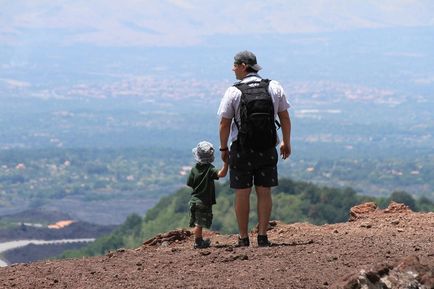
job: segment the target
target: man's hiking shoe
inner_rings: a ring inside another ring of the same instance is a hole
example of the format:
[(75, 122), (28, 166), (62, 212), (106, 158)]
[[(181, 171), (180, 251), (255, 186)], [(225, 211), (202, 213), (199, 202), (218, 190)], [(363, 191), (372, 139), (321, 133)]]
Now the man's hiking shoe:
[(258, 247), (270, 247), (272, 245), (270, 241), (268, 239), (267, 235), (258, 235), (257, 238)]
[(197, 240), (195, 240), (194, 247), (196, 249), (201, 249), (210, 247), (211, 242), (210, 239), (205, 239), (205, 240), (201, 238)]
[(236, 247), (246, 247), (250, 246), (250, 244), (249, 237), (241, 238), (239, 236), (238, 241), (238, 245), (237, 243)]

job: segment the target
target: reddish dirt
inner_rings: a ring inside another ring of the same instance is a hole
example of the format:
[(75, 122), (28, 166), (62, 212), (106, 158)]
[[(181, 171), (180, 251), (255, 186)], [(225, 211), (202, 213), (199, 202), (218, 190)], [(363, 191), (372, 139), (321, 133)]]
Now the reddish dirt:
[[(232, 246), (236, 243), (237, 235), (222, 235), (212, 232), (207, 232), (213, 244), (211, 248), (199, 250), (192, 248), (193, 238), (190, 231), (179, 230), (156, 236), (141, 247), (133, 250), (120, 250), (109, 253), (105, 256), (73, 260), (47, 261), (14, 265), (0, 269), (0, 288), (38, 289), (53, 288), (81, 288), (85, 289), (116, 288), (293, 288), (301, 289), (349, 288), (434, 288), (434, 213), (414, 213), (401, 204), (391, 204), (387, 210), (379, 210), (371, 205), (359, 206), (351, 210), (351, 221), (332, 225), (316, 226), (304, 223), (288, 224), (270, 221), (269, 239), (275, 244), (271, 247), (258, 248), (254, 241), (252, 246), (247, 248), (239, 248)], [(257, 235), (252, 231), (251, 240), (255, 241)]]

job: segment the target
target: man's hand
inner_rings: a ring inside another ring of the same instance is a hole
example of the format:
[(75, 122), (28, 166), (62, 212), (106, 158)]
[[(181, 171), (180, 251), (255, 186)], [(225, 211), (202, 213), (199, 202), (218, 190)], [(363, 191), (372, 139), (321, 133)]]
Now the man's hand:
[(289, 157), (291, 153), (291, 147), (290, 143), (286, 143), (282, 141), (280, 147), (280, 154), (283, 160)]

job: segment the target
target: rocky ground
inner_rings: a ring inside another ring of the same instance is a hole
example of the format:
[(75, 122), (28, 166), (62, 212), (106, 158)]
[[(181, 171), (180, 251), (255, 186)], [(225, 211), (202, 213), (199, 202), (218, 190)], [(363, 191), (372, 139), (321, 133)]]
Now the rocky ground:
[[(120, 250), (109, 253), (105, 256), (72, 260), (38, 262), (29, 264), (18, 264), (0, 269), (0, 288), (40, 289), (51, 288), (81, 288), (85, 289), (116, 288), (291, 288), (304, 289), (343, 288), (349, 289), (398, 288), (426, 289), (434, 287), (434, 213), (413, 213), (403, 205), (392, 203), (386, 210), (376, 209), (374, 204), (365, 204), (351, 209), (351, 221), (337, 224), (318, 226), (303, 223), (285, 224), (278, 222), (270, 222), (269, 238), (275, 245), (265, 248), (258, 248), (255, 244), (247, 248), (238, 248), (233, 246), (236, 242), (236, 235), (222, 235), (212, 232), (207, 233), (214, 243), (209, 249), (196, 250), (192, 248), (193, 238), (189, 230), (179, 230), (160, 235), (148, 241), (141, 247), (131, 250)], [(250, 240), (255, 240), (256, 236), (252, 231)]]

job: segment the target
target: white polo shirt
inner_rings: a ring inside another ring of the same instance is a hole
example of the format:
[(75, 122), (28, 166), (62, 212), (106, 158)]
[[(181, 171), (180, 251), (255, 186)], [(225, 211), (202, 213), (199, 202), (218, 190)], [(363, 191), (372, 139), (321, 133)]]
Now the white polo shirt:
[[(238, 129), (233, 119), (235, 117), (239, 125), (241, 122), (239, 105), (240, 107), (241, 91), (234, 86), (230, 86), (226, 91), (221, 101), (217, 114), (221, 117), (229, 119), (232, 119), (230, 138), (229, 138), (232, 143), (237, 139)], [(269, 91), (274, 105), (275, 119), (278, 113), (287, 110), (290, 106), (283, 89), (281, 85), (275, 80), (271, 80), (269, 84)], [(255, 81), (260, 81), (262, 78), (258, 74), (254, 73), (249, 73), (245, 78), (237, 83), (243, 83)]]

